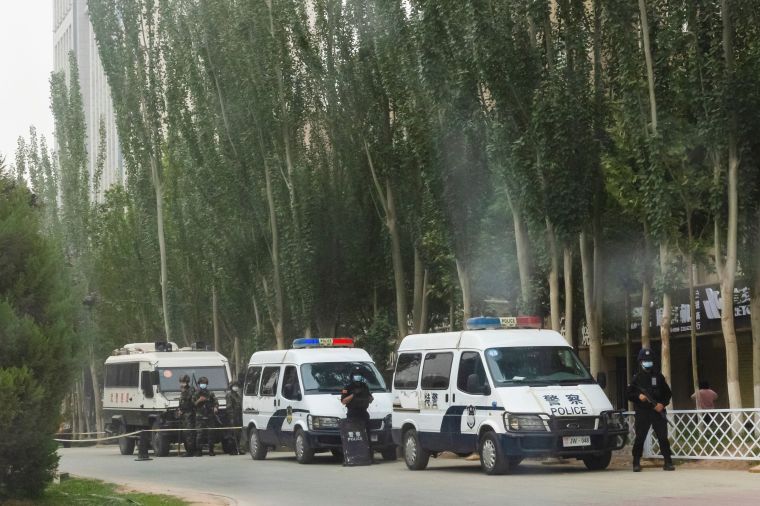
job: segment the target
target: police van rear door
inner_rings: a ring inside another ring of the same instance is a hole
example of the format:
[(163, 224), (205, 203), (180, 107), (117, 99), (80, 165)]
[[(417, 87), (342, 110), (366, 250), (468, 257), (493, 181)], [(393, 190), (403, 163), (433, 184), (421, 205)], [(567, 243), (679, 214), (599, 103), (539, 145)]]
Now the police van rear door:
[(428, 443), (423, 443), (427, 449), (435, 451), (445, 450), (450, 446), (452, 429), (450, 417), (446, 415), (450, 404), (450, 382), (454, 351), (433, 351), (425, 354), (422, 370), (421, 386), (422, 401), (420, 407), (420, 432), (427, 433), (422, 436)]

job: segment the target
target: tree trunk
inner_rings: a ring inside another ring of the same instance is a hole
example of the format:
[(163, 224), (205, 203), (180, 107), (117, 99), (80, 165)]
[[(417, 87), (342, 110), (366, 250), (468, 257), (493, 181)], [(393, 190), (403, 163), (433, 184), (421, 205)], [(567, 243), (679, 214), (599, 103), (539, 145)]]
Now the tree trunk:
[(565, 247), (563, 254), (564, 281), (565, 301), (565, 338), (570, 346), (574, 346), (573, 340), (574, 336), (573, 301), (573, 255), (572, 251), (569, 247)]
[[(737, 134), (737, 120), (735, 110), (729, 105), (728, 118), (728, 172), (727, 176), (728, 215), (725, 263), (719, 271), (723, 307), (721, 314), (721, 325), (724, 337), (726, 357), (727, 387), (729, 398), (730, 409), (742, 409), (741, 391), (739, 380), (738, 349), (734, 321), (733, 295), (737, 262), (738, 195), (738, 178), (739, 158)], [(723, 29), (723, 44), (725, 63), (725, 76), (728, 83), (732, 82), (734, 69), (733, 40), (733, 26), (728, 0), (721, 0), (721, 9)], [(716, 260), (720, 257), (721, 249), (716, 249)], [(720, 236), (716, 236), (716, 240), (720, 240)]]
[(463, 310), (463, 322), (465, 325), (467, 321), (471, 316), (471, 279), (470, 279), (468, 267), (465, 262), (456, 259), (455, 261), (462, 294)]
[(647, 73), (649, 97), (650, 112), (652, 131), (653, 135), (657, 133), (657, 109), (653, 69), (653, 61), (650, 42), (647, 11), (645, 0), (638, 0), (641, 24), (641, 30)]
[(449, 331), (454, 332), (455, 307), (455, 302), (454, 291), (453, 288), (450, 295), (449, 314)]
[(214, 351), (221, 353), (221, 348), (219, 327), (218, 308), (218, 300), (216, 287), (216, 283), (215, 278), (212, 282), (212, 321), (213, 331), (214, 347)]
[(651, 348), (651, 343), (650, 339), (651, 331), (650, 309), (651, 303), (651, 283), (649, 263), (650, 261), (650, 241), (648, 232), (645, 226), (644, 235), (644, 266), (642, 276), (642, 302), (641, 325), (641, 348)]
[(429, 283), (428, 278), (429, 274), (428, 269), (425, 269), (423, 279), (422, 301), (421, 306), (420, 325), (418, 331), (419, 333), (423, 333), (427, 332), (429, 293), (428, 285)]
[[(631, 382), (633, 375), (633, 363), (631, 335), (631, 307), (630, 294), (627, 288), (626, 288), (624, 296), (625, 296), (625, 323), (626, 327), (625, 334), (625, 346), (626, 374), (626, 382)], [(633, 404), (630, 400), (627, 404), (629, 412), (633, 410)]]
[(168, 303), (168, 274), (166, 246), (164, 228), (162, 187), (158, 171), (158, 164), (153, 153), (150, 158), (151, 172), (156, 199), (157, 226), (159, 247), (160, 259), (162, 298), (163, 319), (164, 323), (166, 340), (171, 342), (172, 338), (170, 328), (170, 319)]
[(601, 341), (597, 326), (596, 317), (597, 315), (594, 300), (593, 259), (591, 250), (586, 233), (582, 232), (580, 235), (580, 247), (585, 313), (587, 327), (589, 335), (589, 344), (590, 366), (592, 375), (596, 377), (601, 370), (602, 364), (602, 356)]
[(233, 338), (233, 352), (234, 374), (234, 379), (236, 379), (239, 374), (241, 370), (241, 362), (240, 341), (239, 337), (236, 332)]
[(522, 303), (522, 310), (529, 314), (534, 312), (532, 288), (531, 283), (532, 271), (531, 267), (529, 238), (526, 224), (525, 224), (520, 211), (517, 206), (512, 204), (512, 200), (510, 197), (509, 201), (513, 219), (518, 267), (520, 280)]
[(284, 318), (284, 307), (282, 287), (280, 276), (279, 241), (278, 228), (276, 216), (275, 206), (270, 176), (268, 167), (265, 165), (264, 170), (271, 231), (271, 255), (273, 267), (274, 310), (271, 315), (275, 336), (277, 349), (284, 349), (284, 342), (285, 340), (283, 318)]
[(418, 248), (415, 245), (414, 250), (414, 282), (413, 305), (412, 313), (413, 315), (413, 324), (412, 333), (420, 333), (421, 323), (422, 303), (424, 287), (423, 286), (426, 270), (424, 269), (422, 260), (420, 256)]
[(100, 433), (104, 432), (103, 414), (100, 384), (97, 373), (97, 364), (96, 364), (94, 351), (92, 345), (90, 345), (89, 353), (90, 355), (90, 362), (89, 366), (93, 390), (93, 401), (95, 413), (95, 419), (96, 431)]
[[(85, 372), (83, 368), (81, 371), (81, 380), (79, 384), (80, 392), (81, 407), (81, 411), (84, 422), (85, 431), (88, 433), (92, 433), (92, 427), (90, 418), (90, 414), (88, 408), (87, 397), (85, 389)], [(89, 436), (92, 434), (88, 434), (88, 438)]]
[[(691, 247), (691, 236), (689, 239), (689, 250), (687, 254), (688, 278), (690, 321), (690, 345), (692, 368), (691, 367), (692, 377), (692, 386), (693, 392), (697, 393), (699, 389), (699, 381), (697, 347), (697, 331), (696, 327), (697, 319), (696, 310), (695, 287), (693, 257)], [(699, 400), (699, 396), (695, 394), (695, 407), (700, 410)]]
[(552, 330), (560, 331), (560, 300), (559, 277), (559, 254), (555, 232), (547, 218), (546, 223), (547, 242), (549, 246), (550, 266), (550, 271), (548, 275), (548, 280), (550, 296), (550, 318)]
[(754, 409), (760, 409), (760, 271), (758, 270), (760, 262), (760, 251), (756, 250), (755, 255), (756, 268), (750, 303), (752, 333), (753, 377), (753, 385)]
[[(672, 386), (671, 369), (670, 344), (671, 324), (672, 313), (671, 308), (671, 294), (668, 292), (667, 281), (666, 282), (665, 290), (663, 294), (663, 311), (660, 328), (661, 346), (661, 371), (667, 382)], [(669, 252), (666, 244), (660, 243), (660, 267), (663, 278), (667, 280), (668, 262), (669, 260)]]
[(258, 351), (259, 340), (261, 337), (263, 332), (260, 313), (256, 297), (255, 292), (252, 292), (252, 303), (254, 312), (255, 324), (254, 349), (254, 351)]

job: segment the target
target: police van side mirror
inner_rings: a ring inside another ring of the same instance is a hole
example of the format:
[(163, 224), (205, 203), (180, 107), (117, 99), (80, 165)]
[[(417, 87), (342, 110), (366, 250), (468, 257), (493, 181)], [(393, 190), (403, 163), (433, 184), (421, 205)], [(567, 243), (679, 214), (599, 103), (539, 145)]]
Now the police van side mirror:
[(296, 392), (295, 396), (295, 400), (297, 401), (301, 401), (302, 400), (302, 396), (301, 392)]
[(148, 398), (152, 398), (154, 393), (153, 389), (152, 376), (151, 371), (142, 371), (141, 373), (140, 384), (143, 391), (144, 397)]
[(597, 383), (602, 389), (606, 389), (607, 383), (607, 377), (605, 372), (599, 372), (597, 376)]

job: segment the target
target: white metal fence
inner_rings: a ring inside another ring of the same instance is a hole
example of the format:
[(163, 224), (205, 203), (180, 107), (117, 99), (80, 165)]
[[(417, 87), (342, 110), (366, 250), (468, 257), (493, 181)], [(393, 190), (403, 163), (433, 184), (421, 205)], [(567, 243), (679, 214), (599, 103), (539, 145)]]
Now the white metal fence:
[[(713, 410), (675, 410), (667, 412), (669, 437), (673, 458), (684, 459), (760, 460), (760, 409), (717, 409)], [(658, 443), (651, 429), (644, 447), (644, 458), (661, 458)], [(634, 414), (627, 411), (630, 433), (629, 444), (633, 444), (634, 434)]]

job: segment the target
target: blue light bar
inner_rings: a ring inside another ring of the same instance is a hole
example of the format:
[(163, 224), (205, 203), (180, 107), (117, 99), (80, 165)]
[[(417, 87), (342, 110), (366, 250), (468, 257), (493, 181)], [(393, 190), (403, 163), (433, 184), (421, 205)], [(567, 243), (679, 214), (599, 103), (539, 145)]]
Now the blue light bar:
[(342, 337), (336, 338), (299, 338), (294, 340), (292, 345), (294, 349), (324, 347), (353, 347), (354, 343), (352, 338)]
[(466, 325), (466, 330), (489, 330), (502, 328), (501, 318), (495, 317), (475, 317), (467, 320)]

